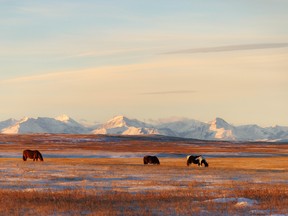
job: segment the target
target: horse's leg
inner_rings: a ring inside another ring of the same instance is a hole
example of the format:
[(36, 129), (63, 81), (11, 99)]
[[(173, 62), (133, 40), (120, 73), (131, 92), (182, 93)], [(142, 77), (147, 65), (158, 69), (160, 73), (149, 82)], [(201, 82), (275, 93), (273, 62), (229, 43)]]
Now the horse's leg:
[(201, 155), (199, 158), (199, 166), (203, 167), (202, 166), (202, 161), (203, 159)]
[(36, 151), (33, 156), (34, 158), (34, 162), (35, 160), (38, 161), (38, 155)]
[(196, 158), (195, 157), (195, 161), (197, 161), (198, 162), (198, 166), (202, 166), (202, 161), (203, 159), (201, 155), (199, 156)]

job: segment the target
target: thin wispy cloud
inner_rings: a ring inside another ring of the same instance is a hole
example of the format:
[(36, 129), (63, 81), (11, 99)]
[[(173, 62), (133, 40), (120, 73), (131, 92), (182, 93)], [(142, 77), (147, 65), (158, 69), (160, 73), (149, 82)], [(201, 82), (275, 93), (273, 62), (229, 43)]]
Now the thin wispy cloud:
[(180, 90), (176, 91), (162, 91), (150, 92), (146, 92), (140, 94), (142, 95), (163, 95), (178, 94), (187, 94), (196, 93), (196, 91), (194, 90)]
[(98, 51), (94, 51), (80, 52), (73, 55), (70, 55), (63, 58), (67, 58), (65, 59), (74, 58), (80, 58), (91, 57), (95, 57), (99, 56), (106, 57), (119, 55), (123, 56), (124, 55), (135, 55), (136, 52), (138, 55), (143, 55), (143, 53), (147, 55), (151, 55), (151, 50), (156, 50), (162, 47), (149, 47), (147, 48), (134, 48), (116, 49), (106, 50)]
[(248, 50), (271, 49), (282, 48), (286, 48), (288, 47), (288, 43), (263, 43), (261, 44), (246, 44), (232, 45), (224, 46), (210, 47), (206, 47), (191, 49), (187, 49), (174, 51), (163, 53), (164, 54), (184, 54), (203, 53), (223, 52), (243, 51)]

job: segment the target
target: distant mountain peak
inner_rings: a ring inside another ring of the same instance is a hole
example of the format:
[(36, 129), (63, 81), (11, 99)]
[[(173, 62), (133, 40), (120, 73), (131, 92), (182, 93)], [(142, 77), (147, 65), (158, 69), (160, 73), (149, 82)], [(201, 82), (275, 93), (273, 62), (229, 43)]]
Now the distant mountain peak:
[(227, 129), (231, 129), (232, 126), (223, 119), (218, 117), (216, 118), (212, 121), (210, 122), (211, 128), (216, 129), (222, 128)]
[(212, 121), (212, 122), (219, 123), (226, 123), (227, 125), (227, 123), (223, 118), (217, 117), (213, 120)]
[(29, 117), (22, 117), (24, 118), (20, 119), (19, 123), (21, 123), (25, 122), (29, 120)]
[(128, 135), (151, 134), (158, 134), (158, 132), (153, 126), (148, 124), (144, 122), (142, 122), (136, 119), (131, 119), (126, 117), (122, 115), (118, 115), (120, 116), (116, 116), (105, 123), (99, 126), (99, 127), (92, 131), (92, 133), (97, 134), (124, 134)]
[(70, 117), (64, 114), (61, 115), (56, 117), (55, 119), (59, 121), (67, 123), (70, 119)]
[(126, 120), (127, 122), (128, 118), (122, 115), (118, 115), (120, 116), (116, 116), (108, 121), (106, 124), (108, 127), (122, 127), (127, 126)]
[(128, 118), (123, 115), (119, 115), (114, 117), (110, 120), (113, 121), (124, 121), (128, 119)]

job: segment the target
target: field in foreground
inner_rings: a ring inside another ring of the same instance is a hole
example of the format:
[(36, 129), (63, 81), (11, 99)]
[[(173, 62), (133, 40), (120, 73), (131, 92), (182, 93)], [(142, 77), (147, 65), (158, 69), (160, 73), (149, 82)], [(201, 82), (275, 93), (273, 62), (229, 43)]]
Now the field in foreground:
[[(288, 201), (288, 168), (287, 144), (255, 143), (199, 143), (199, 141), (180, 140), (136, 139), (104, 139), (100, 137), (59, 136), (39, 135), (29, 136), (0, 136), (0, 144), (2, 155), (0, 159), (0, 215), (30, 215), (34, 214), (47, 215), (288, 215), (287, 205)], [(209, 164), (208, 168), (193, 166), (187, 168), (185, 155), (190, 152), (204, 154)], [(44, 162), (21, 161), (21, 151), (26, 148), (38, 149), (43, 153)], [(161, 166), (143, 165), (142, 155), (154, 151), (161, 161)]]

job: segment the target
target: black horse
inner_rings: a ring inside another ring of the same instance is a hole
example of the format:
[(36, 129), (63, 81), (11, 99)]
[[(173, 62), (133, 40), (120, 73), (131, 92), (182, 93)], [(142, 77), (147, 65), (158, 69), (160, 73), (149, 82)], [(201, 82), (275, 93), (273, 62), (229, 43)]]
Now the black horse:
[(24, 150), (23, 153), (23, 161), (26, 161), (27, 159), (28, 158), (33, 159), (34, 162), (36, 160), (37, 162), (39, 158), (41, 162), (42, 160), (43, 162), (43, 158), (41, 153), (37, 150)]
[(144, 164), (155, 164), (160, 165), (160, 163), (159, 159), (155, 156), (145, 155), (147, 156), (144, 156), (143, 160)]
[(188, 155), (187, 158), (187, 166), (189, 166), (191, 164), (197, 164), (198, 166), (202, 166), (204, 163), (205, 167), (208, 167), (209, 166), (205, 158), (201, 155), (194, 156), (192, 155)]

